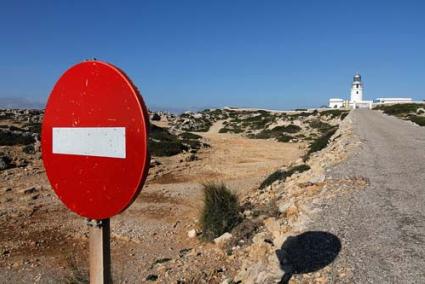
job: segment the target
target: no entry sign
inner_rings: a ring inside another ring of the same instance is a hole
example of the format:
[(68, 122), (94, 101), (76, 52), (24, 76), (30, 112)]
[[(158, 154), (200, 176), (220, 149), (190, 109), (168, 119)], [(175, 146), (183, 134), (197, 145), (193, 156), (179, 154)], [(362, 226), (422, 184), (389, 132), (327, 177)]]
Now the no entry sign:
[(145, 180), (149, 166), (149, 160), (147, 148), (148, 130), (148, 114), (143, 101), (138, 91), (128, 78), (122, 71), (110, 64), (98, 61), (86, 61), (72, 67), (64, 73), (54, 87), (46, 107), (42, 129), (42, 156), (48, 178), (57, 195), (69, 209), (84, 217), (97, 220), (109, 218), (123, 211), (137, 196)]

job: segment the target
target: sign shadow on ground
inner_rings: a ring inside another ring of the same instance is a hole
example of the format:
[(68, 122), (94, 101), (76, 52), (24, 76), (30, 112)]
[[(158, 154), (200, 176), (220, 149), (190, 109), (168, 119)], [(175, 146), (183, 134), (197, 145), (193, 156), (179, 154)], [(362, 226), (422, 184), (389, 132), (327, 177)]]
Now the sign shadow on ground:
[(279, 260), (281, 268), (285, 273), (280, 282), (281, 284), (288, 283), (292, 275), (309, 273), (317, 271), (332, 263), (338, 255), (341, 249), (341, 243), (338, 237), (330, 233), (322, 231), (308, 231), (296, 236), (288, 237), (279, 250), (276, 250), (276, 254)]

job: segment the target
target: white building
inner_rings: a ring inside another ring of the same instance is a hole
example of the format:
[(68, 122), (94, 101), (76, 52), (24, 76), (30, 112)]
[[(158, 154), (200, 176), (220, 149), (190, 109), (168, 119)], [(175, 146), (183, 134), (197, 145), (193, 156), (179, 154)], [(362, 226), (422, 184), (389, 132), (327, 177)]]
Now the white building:
[(359, 108), (369, 108), (371, 109), (373, 105), (386, 104), (412, 103), (417, 103), (411, 99), (413, 98), (378, 98), (373, 101), (367, 100), (363, 100), (363, 94), (364, 86), (360, 74), (356, 73), (353, 78), (351, 86), (350, 100), (346, 100), (338, 98), (333, 98), (329, 99), (329, 108), (350, 108), (354, 109)]
[(412, 103), (413, 101), (413, 99), (411, 98), (376, 98), (374, 101), (374, 103), (379, 104), (391, 104), (408, 103)]
[(329, 100), (329, 108), (343, 108), (344, 106), (344, 100), (339, 98), (332, 98), (330, 99)]
[(364, 100), (363, 99), (363, 87), (364, 89), (363, 83), (361, 79), (361, 75), (358, 73), (356, 73), (353, 78), (352, 84), (351, 85), (351, 89), (350, 100), (345, 100), (338, 98), (331, 98), (329, 101), (329, 107), (332, 108), (372, 108), (372, 101)]

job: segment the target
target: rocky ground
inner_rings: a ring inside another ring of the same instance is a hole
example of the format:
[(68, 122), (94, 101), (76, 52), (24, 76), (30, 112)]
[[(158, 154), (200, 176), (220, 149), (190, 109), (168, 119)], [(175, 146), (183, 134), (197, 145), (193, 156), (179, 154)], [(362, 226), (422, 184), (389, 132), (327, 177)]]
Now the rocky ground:
[[(225, 109), (183, 114), (179, 116), (162, 113), (151, 114), (152, 123), (150, 145), (153, 157), (150, 173), (143, 191), (130, 208), (111, 220), (113, 276), (117, 283), (157, 282), (162, 283), (216, 283), (238, 281), (245, 283), (272, 283), (282, 278), (285, 259), (278, 253), (288, 236), (300, 233), (311, 216), (326, 205), (326, 201), (352, 190), (362, 189), (368, 181), (358, 176), (331, 179), (326, 172), (327, 168), (342, 161), (358, 142), (351, 133), (349, 116), (341, 122), (347, 113), (336, 111), (302, 111), (286, 113), (271, 113), (262, 111)], [(56, 197), (45, 176), (40, 155), (39, 134), (43, 112), (24, 110), (0, 111), (0, 227), (0, 282), (19, 283), (49, 283), (54, 282), (85, 283), (87, 279), (88, 230), (84, 220), (68, 211)], [(240, 199), (243, 221), (232, 231), (213, 242), (202, 241), (199, 234), (199, 215), (203, 205), (202, 183), (210, 181), (224, 182)], [(292, 281), (321, 281), (327, 277), (329, 266), (319, 272), (299, 275), (292, 271)], [(351, 273), (341, 266), (340, 277)], [(322, 150), (326, 145), (331, 136), (331, 144)]]

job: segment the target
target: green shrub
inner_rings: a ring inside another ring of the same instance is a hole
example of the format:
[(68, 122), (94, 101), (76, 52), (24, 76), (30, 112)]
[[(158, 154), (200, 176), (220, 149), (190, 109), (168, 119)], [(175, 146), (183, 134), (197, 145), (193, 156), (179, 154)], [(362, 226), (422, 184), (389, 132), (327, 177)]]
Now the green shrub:
[(257, 139), (268, 139), (275, 138), (277, 141), (282, 142), (289, 142), (293, 137), (289, 135), (283, 133), (279, 131), (269, 130), (270, 129), (265, 129), (260, 132), (256, 134), (251, 134), (247, 136), (248, 138)]
[(337, 131), (338, 127), (333, 127), (333, 128), (329, 130), (321, 136), (314, 140), (314, 141), (311, 145), (310, 143), (309, 149), (305, 157), (303, 158), (307, 159), (310, 154), (321, 150), (326, 147), (329, 141), (329, 140), (336, 131)]
[(224, 184), (207, 183), (203, 185), (204, 195), (204, 205), (200, 220), (203, 238), (207, 240), (212, 240), (222, 235), (223, 233), (231, 231), (234, 227), (240, 223), (241, 219), (239, 212), (239, 202), (237, 196), (230, 191)]
[(307, 117), (313, 115), (313, 112), (299, 112), (301, 113), (297, 113), (287, 114), (287, 117), (290, 119), (288, 120), (293, 120), (302, 118)]
[(325, 132), (332, 128), (332, 126), (330, 124), (323, 122), (319, 119), (315, 119), (311, 121), (310, 120), (309, 124), (311, 128), (317, 129), (322, 132)]
[(411, 115), (407, 118), (411, 121), (421, 126), (425, 126), (425, 117), (421, 116)]
[(156, 126), (152, 124), (150, 126), (148, 146), (149, 151), (151, 155), (156, 156), (172, 156), (182, 152), (183, 151), (188, 150), (188, 147), (181, 142), (176, 136), (170, 133), (167, 129)]
[(341, 121), (342, 120), (349, 114), (348, 110), (347, 112), (342, 113), (340, 117)]
[(35, 142), (35, 138), (29, 133), (28, 132), (24, 132), (12, 131), (4, 129), (0, 129), (0, 146), (26, 145), (31, 144)]
[(274, 182), (278, 180), (284, 180), (286, 177), (286, 172), (282, 170), (276, 170), (276, 171), (269, 175), (260, 185), (260, 189), (262, 189), (270, 185)]
[(424, 107), (424, 105), (411, 103), (406, 103), (404, 104), (382, 105), (379, 105), (374, 108), (375, 109), (383, 110), (383, 112), (389, 115), (401, 115), (410, 113), (415, 112), (419, 108)]
[(281, 132), (292, 133), (296, 133), (302, 130), (303, 129), (299, 126), (294, 124), (290, 124), (286, 126), (277, 126), (272, 129), (273, 132)]
[(332, 109), (330, 110), (321, 111), (320, 113), (320, 116), (330, 116), (331, 118), (335, 118), (339, 117), (342, 120), (348, 113), (348, 111), (346, 110), (334, 109)]
[(276, 137), (276, 140), (279, 142), (285, 142), (283, 143), (289, 142), (292, 138), (293, 140), (293, 137), (289, 135), (283, 134), (279, 135), (281, 136)]
[(285, 171), (281, 170), (278, 170), (274, 172), (265, 179), (260, 185), (260, 189), (263, 189), (271, 184), (276, 181), (279, 180), (285, 181), (287, 177), (291, 176), (295, 173), (301, 173), (310, 169), (310, 167), (306, 164), (303, 164), (292, 167)]
[(178, 136), (182, 138), (183, 139), (195, 140), (203, 138), (202, 137), (202, 136), (188, 132), (184, 132), (178, 135)]
[(195, 140), (185, 139), (181, 141), (183, 144), (191, 148), (192, 149), (194, 149), (199, 150), (202, 146), (203, 145), (199, 140)]
[(286, 171), (287, 175), (287, 176), (291, 176), (296, 173), (301, 173), (310, 169), (310, 168), (311, 167), (306, 164), (301, 164), (296, 166), (295, 166), (291, 168)]

